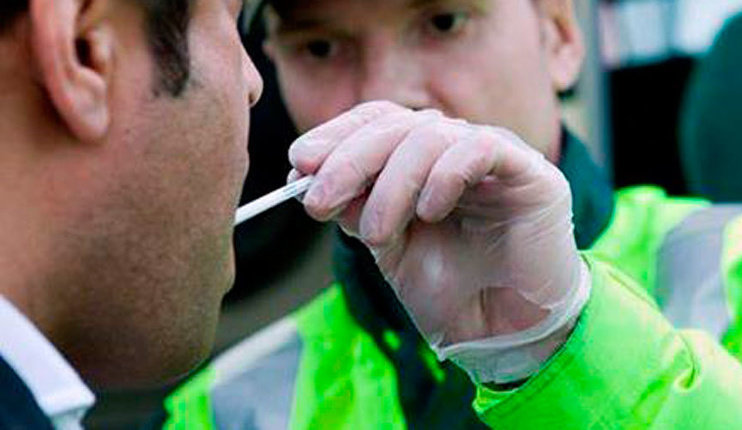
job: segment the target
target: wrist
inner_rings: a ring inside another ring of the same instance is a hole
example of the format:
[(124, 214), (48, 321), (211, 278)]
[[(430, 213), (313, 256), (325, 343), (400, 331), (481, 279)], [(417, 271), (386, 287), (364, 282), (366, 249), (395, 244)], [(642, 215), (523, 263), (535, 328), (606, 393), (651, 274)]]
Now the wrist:
[(473, 341), (459, 343), (441, 348), (432, 345), (440, 360), (450, 359), (467, 372), (475, 383), (488, 383), (505, 384), (526, 379), (538, 371), (567, 341), (589, 297), (592, 280), (586, 264), (580, 259), (580, 274), (577, 287), (572, 289), (572, 293), (542, 321), (535, 326), (511, 334), (499, 335)]

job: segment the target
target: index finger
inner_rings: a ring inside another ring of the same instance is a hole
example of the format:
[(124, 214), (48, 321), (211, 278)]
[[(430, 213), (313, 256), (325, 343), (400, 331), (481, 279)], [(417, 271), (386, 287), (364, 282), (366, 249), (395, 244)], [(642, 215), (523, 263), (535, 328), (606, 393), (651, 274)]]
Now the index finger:
[(391, 102), (377, 101), (362, 104), (326, 123), (308, 132), (296, 140), (289, 149), (289, 161), (296, 170), (304, 174), (314, 174), (339, 144), (360, 128), (383, 116), (408, 110)]

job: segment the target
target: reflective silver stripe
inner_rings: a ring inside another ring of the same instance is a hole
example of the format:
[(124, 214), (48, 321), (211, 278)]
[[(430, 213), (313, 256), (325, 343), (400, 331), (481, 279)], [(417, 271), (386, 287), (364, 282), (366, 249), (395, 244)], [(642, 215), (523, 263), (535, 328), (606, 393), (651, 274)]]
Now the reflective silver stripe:
[(295, 386), (302, 349), (302, 343), (293, 321), (289, 319), (285, 319), (241, 343), (221, 355), (213, 364), (216, 374), (216, 379), (210, 395), (216, 428), (224, 430), (284, 430), (288, 428), (293, 404)]
[(721, 267), (722, 251), (725, 226), (733, 219), (742, 213), (742, 205), (716, 205), (692, 214), (668, 234), (660, 250), (658, 258), (657, 297), (665, 315), (677, 328), (703, 329), (720, 340), (730, 323), (730, 318)]

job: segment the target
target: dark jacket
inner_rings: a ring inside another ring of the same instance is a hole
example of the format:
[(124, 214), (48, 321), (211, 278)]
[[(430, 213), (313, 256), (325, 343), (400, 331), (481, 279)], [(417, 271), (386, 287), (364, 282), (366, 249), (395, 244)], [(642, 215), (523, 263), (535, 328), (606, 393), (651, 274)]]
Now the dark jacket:
[(36, 402), (32, 394), (23, 381), (7, 363), (0, 356), (0, 429), (5, 430), (40, 430), (53, 429), (52, 424)]

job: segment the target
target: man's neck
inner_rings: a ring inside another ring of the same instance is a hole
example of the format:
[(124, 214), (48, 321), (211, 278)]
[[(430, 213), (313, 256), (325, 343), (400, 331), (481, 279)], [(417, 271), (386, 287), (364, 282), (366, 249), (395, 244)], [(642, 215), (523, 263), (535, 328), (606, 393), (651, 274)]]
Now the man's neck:
[(59, 264), (59, 259), (51, 255), (54, 248), (52, 230), (56, 226), (40, 223), (37, 211), (41, 203), (34, 200), (34, 193), (24, 187), (9, 187), (0, 189), (0, 237), (3, 237), (3, 245), (0, 249), (0, 293), (6, 298), (48, 336), (53, 325), (49, 304), (60, 299), (50, 299), (46, 281), (53, 277), (55, 264)]
[(564, 137), (564, 132), (561, 121), (557, 120), (554, 125), (551, 135), (550, 144), (547, 148), (547, 153), (546, 151), (545, 156), (552, 164), (558, 165), (561, 158), (562, 152), (562, 145)]
[(18, 88), (3, 96), (0, 105), (0, 195), (0, 235), (3, 239), (3, 245), (0, 249), (0, 293), (5, 297), (48, 336), (52, 327), (52, 309), (60, 304), (59, 297), (49, 299), (48, 280), (54, 279), (64, 265), (60, 253), (63, 249), (57, 241), (65, 236), (63, 217), (71, 203), (60, 192), (62, 184), (70, 170), (57, 166), (57, 159), (70, 159), (61, 151), (72, 151), (76, 148), (61, 131), (57, 118), (50, 116), (45, 96), (38, 90), (24, 88), (22, 83)]

